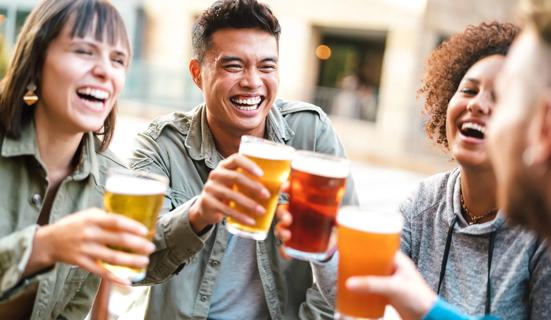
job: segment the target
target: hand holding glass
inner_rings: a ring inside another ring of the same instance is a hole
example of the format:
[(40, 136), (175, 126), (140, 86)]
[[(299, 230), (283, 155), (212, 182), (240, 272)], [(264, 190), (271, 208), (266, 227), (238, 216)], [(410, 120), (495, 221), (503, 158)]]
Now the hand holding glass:
[[(278, 201), (280, 190), (282, 185), (287, 179), (289, 175), (291, 159), (295, 150), (288, 146), (252, 136), (242, 136), (240, 145), (239, 152), (255, 162), (263, 171), (264, 175), (259, 179), (248, 174), (239, 168), (239, 172), (246, 174), (249, 178), (257, 180), (269, 190), (270, 196), (267, 200), (258, 202), (265, 208), (265, 212), (261, 217), (233, 201), (229, 203), (231, 207), (246, 214), (255, 219), (255, 224), (251, 226), (240, 223), (231, 217), (227, 217), (227, 228), (229, 232), (244, 237), (251, 238), (255, 240), (264, 240), (270, 228)], [(255, 194), (240, 189), (238, 185), (234, 185), (233, 189), (252, 199), (256, 199)]]
[[(146, 226), (150, 231), (147, 236), (148, 240), (152, 240), (155, 230), (155, 224), (164, 200), (164, 194), (167, 188), (168, 182), (168, 178), (152, 174), (122, 169), (110, 169), (106, 184), (106, 191), (104, 195), (104, 204), (105, 210), (109, 213), (120, 214), (139, 222)], [(120, 278), (127, 279), (132, 282), (141, 281), (145, 276), (145, 268), (138, 269), (122, 266), (111, 265), (104, 263), (105, 268)], [(128, 251), (123, 248), (116, 248), (117, 250)]]
[(348, 278), (355, 276), (376, 275), (391, 275), (393, 266), (393, 260), (400, 244), (400, 234), (403, 222), (400, 212), (371, 211), (356, 207), (344, 207), (337, 216), (337, 237), (339, 256), (339, 265), (337, 281), (337, 298), (335, 319), (353, 319), (357, 318), (368, 319), (378, 319), (383, 317), (388, 300), (384, 297), (379, 295), (353, 292), (347, 290), (345, 284)]

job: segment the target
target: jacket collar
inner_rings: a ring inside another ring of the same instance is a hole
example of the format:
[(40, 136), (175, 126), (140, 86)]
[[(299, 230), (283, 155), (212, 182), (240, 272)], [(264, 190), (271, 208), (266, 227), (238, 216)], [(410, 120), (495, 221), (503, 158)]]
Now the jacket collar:
[[(41, 166), (45, 169), (40, 157), (36, 139), (36, 132), (34, 124), (34, 121), (31, 121), (23, 127), (19, 138), (15, 139), (4, 135), (1, 148), (1, 156), (6, 158), (22, 156), (31, 156), (35, 158)], [(96, 151), (96, 139), (92, 132), (84, 133), (83, 139), (79, 148), (81, 152), (79, 163), (72, 175), (73, 179), (78, 180), (83, 180), (91, 174), (96, 181), (100, 181), (99, 166)]]
[[(206, 111), (206, 104), (201, 104), (194, 109), (191, 122), (187, 134), (185, 141), (185, 145), (192, 159), (196, 161), (204, 160), (207, 166), (212, 169), (216, 167), (219, 161), (223, 159), (222, 155), (217, 151), (212, 134), (208, 126)], [(267, 116), (266, 127), (266, 138), (272, 141), (282, 143), (286, 143), (294, 136), (294, 132), (288, 125), (279, 109), (280, 100), (276, 100)]]

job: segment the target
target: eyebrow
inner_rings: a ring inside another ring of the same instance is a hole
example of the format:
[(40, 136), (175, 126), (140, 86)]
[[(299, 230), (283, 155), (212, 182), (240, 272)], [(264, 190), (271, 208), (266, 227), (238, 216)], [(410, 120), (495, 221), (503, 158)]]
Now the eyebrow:
[[(243, 63), (244, 61), (240, 57), (234, 56), (224, 56), (220, 58), (220, 62), (223, 63), (225, 63), (237, 61)], [(262, 58), (261, 62), (272, 62), (277, 63), (278, 60), (277, 57), (268, 57), (263, 59)]]
[(467, 78), (463, 80), (465, 81), (472, 82), (476, 84), (480, 84), (480, 80), (473, 78)]

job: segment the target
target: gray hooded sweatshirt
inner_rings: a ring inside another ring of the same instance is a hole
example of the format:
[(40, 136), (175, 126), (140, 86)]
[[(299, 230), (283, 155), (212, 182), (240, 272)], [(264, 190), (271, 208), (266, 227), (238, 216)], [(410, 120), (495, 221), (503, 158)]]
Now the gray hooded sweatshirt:
[[(520, 228), (507, 226), (501, 211), (494, 220), (483, 224), (468, 225), (461, 214), (459, 168), (449, 172), (438, 174), (424, 180), (407, 200), (399, 207), (405, 218), (400, 249), (414, 261), (422, 275), (436, 292), (439, 285), (443, 260), (447, 260), (441, 283), (439, 295), (464, 312), (473, 315), (484, 314), (488, 308), (490, 313), (503, 319), (549, 319), (551, 315), (551, 260), (546, 246), (531, 233)], [(446, 259), (445, 249), (449, 241), (449, 251)], [(456, 221), (451, 232), (450, 227), (455, 219)], [(488, 269), (490, 265), (489, 282), (488, 287)]]
[[(472, 315), (484, 315), (488, 299), (489, 303), (489, 313), (503, 319), (551, 319), (551, 258), (546, 246), (531, 233), (517, 227), (509, 227), (501, 213), (491, 222), (469, 226), (461, 215), (459, 168), (449, 172), (438, 174), (423, 180), (409, 198), (401, 204), (400, 209), (404, 217), (404, 226), (401, 241), (401, 250), (413, 260), (421, 273), (431, 287), (437, 292), (445, 249), (452, 221), (457, 219), (451, 234), (446, 266), (442, 279), (439, 295), (465, 313)], [(335, 304), (335, 279), (338, 257), (337, 253), (328, 263), (314, 264), (314, 277), (327, 303)], [(488, 268), (491, 255), (491, 260), (489, 301), (487, 292)], [(494, 243), (490, 251), (490, 242)]]

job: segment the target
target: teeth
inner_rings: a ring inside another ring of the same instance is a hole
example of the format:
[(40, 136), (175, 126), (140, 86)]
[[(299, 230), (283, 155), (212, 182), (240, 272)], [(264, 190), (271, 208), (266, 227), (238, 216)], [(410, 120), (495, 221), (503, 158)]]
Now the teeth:
[(256, 106), (255, 107), (261, 102), (261, 97), (257, 96), (258, 97), (244, 98), (233, 98), (232, 101), (237, 104), (242, 105)]
[(86, 88), (81, 88), (76, 91), (80, 94), (91, 96), (99, 100), (105, 100), (109, 98), (109, 92), (99, 89), (95, 89), (88, 87), (84, 87)]
[(237, 108), (244, 111), (251, 111), (256, 110), (257, 107), (256, 106), (246, 107), (242, 106), (238, 106)]
[(469, 122), (464, 122), (462, 126), (462, 130), (469, 129), (476, 130), (484, 134), (485, 134), (486, 127), (475, 123)]

